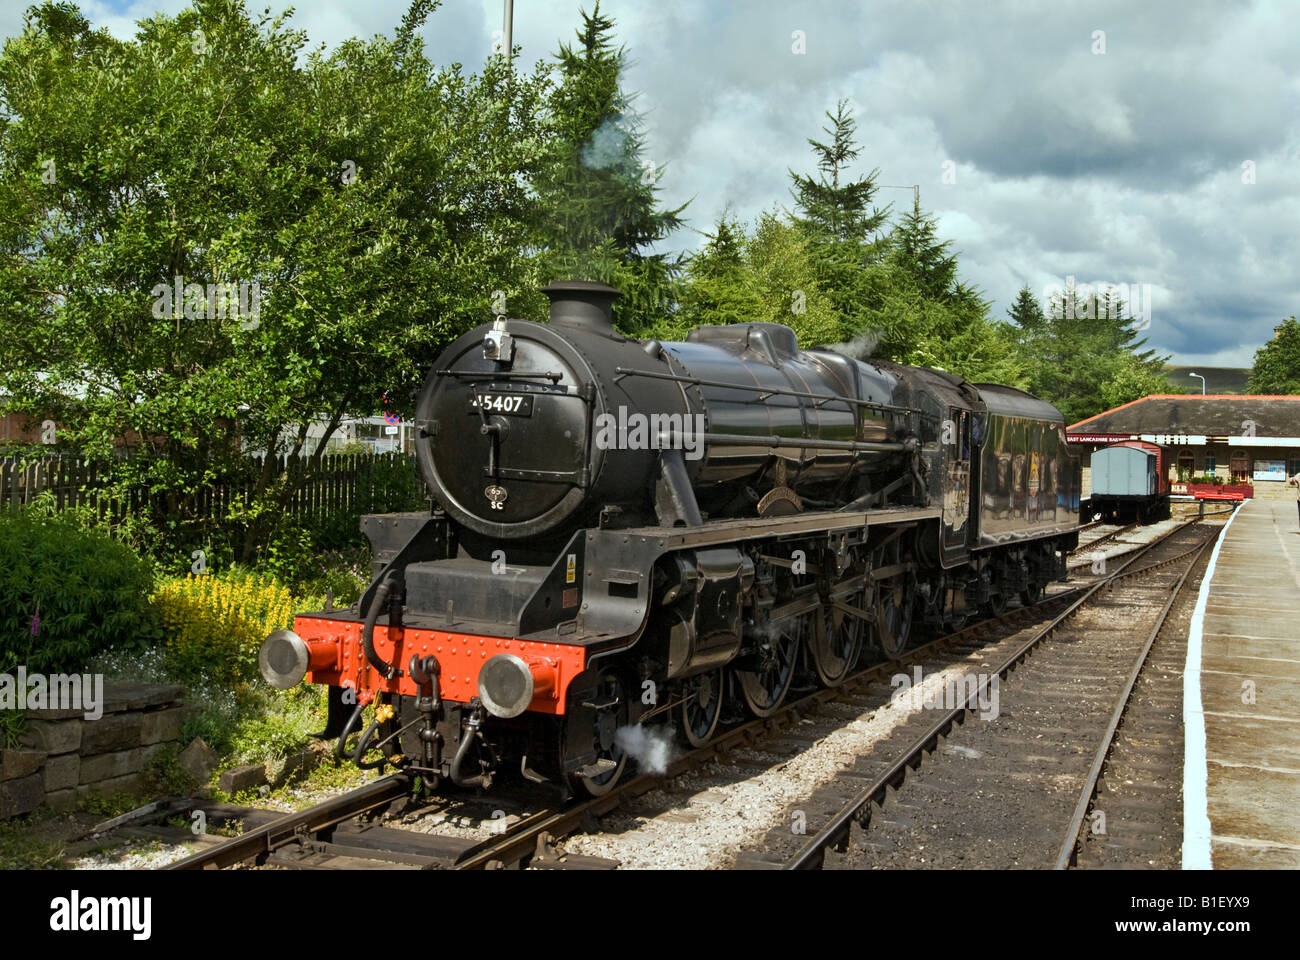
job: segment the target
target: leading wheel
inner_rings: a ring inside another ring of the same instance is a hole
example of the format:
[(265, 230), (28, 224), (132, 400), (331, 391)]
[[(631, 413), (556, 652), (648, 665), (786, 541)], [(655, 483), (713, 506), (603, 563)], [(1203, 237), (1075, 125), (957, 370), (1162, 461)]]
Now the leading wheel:
[(780, 706), (789, 690), (795, 671), (799, 650), (807, 635), (814, 614), (810, 613), (784, 619), (767, 625), (768, 637), (759, 640), (756, 655), (757, 664), (754, 670), (737, 670), (743, 697), (751, 712), (760, 718), (772, 715)]
[[(608, 673), (602, 676), (589, 706), (585, 704), (580, 714), (570, 718), (569, 722), (579, 724), (570, 735), (578, 746), (594, 753), (594, 757), (584, 766), (569, 776), (573, 785), (592, 796), (600, 796), (608, 793), (616, 786), (626, 769), (628, 758), (619, 742), (618, 731), (631, 723), (629, 705), (622, 682), (614, 674)], [(590, 736), (589, 748), (586, 740)]]

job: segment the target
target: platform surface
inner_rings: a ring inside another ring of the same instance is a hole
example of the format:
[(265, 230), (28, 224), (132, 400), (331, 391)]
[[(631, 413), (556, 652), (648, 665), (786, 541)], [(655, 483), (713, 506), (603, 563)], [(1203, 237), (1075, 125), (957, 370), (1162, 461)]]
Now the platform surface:
[(1242, 506), (1225, 535), (1210, 585), (1203, 624), (1200, 680), (1205, 729), (1206, 801), (1210, 823), (1211, 856), (1214, 869), (1300, 868), (1300, 527), (1294, 498), (1290, 500), (1251, 500)]

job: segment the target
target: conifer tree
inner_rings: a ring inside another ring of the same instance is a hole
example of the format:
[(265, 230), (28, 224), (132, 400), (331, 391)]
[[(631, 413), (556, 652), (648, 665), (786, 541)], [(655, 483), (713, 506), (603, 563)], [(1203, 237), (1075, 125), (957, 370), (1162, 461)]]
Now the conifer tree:
[(1027, 337), (1042, 330), (1047, 325), (1047, 318), (1028, 284), (1021, 286), (1014, 304), (1006, 311), (1012, 323), (1024, 333), (1020, 336)]
[(618, 287), (624, 295), (615, 303), (615, 322), (631, 333), (644, 328), (669, 306), (681, 259), (650, 250), (680, 225), (682, 208), (663, 210), (658, 199), (664, 170), (644, 160), (645, 145), (641, 119), (619, 84), (627, 53), (613, 41), (615, 21), (601, 12), (598, 1), (589, 15), (584, 9), (576, 43), (563, 44), (555, 57), (556, 84), (549, 99), (550, 132), (555, 140), (552, 161), (535, 182), (543, 214), (537, 230), (543, 273), (551, 280), (572, 278), (598, 280)]
[(856, 123), (846, 100), (840, 100), (834, 113), (826, 112), (830, 125), (823, 128), (829, 139), (825, 142), (809, 139), (816, 161), (817, 175), (804, 175), (789, 171), (796, 208), (790, 219), (805, 236), (819, 286), (838, 311), (842, 328), (851, 334), (871, 325), (871, 306), (879, 303), (879, 290), (873, 288), (865, 268), (881, 259), (881, 241), (878, 234), (886, 221), (887, 213), (874, 207), (878, 169), (857, 178), (849, 176), (849, 167), (862, 151), (855, 141)]
[(681, 337), (695, 326), (751, 322), (758, 319), (763, 309), (755, 278), (745, 259), (747, 239), (743, 225), (724, 212), (704, 247), (691, 259), (686, 269), (687, 282), (682, 292), (678, 326)]
[(962, 294), (958, 290), (956, 257), (948, 251), (952, 241), (939, 241), (936, 218), (923, 214), (919, 202), (919, 196), (915, 196), (911, 210), (902, 217), (891, 236), (892, 259), (912, 276), (924, 296), (950, 304), (962, 302), (969, 306), (972, 302), (970, 292)]

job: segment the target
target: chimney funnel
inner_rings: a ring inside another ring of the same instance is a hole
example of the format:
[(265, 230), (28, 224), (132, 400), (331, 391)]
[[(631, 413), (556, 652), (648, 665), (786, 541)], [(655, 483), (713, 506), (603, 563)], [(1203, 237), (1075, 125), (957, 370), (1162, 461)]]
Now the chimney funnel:
[(612, 315), (612, 302), (622, 294), (617, 289), (598, 282), (571, 280), (553, 282), (542, 289), (550, 301), (550, 323), (563, 323), (597, 332), (613, 332)]

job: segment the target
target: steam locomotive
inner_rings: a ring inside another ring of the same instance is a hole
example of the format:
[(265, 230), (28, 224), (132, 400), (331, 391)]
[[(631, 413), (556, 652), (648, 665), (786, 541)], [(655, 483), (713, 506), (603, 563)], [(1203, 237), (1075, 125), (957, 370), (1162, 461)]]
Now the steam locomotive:
[[(920, 631), (955, 629), (969, 617), (999, 612), (1013, 597), (1030, 603), (1066, 571), (1065, 554), (1077, 544), (1080, 468), (1065, 442), (1063, 417), (1054, 407), (1014, 388), (969, 382), (948, 373), (801, 349), (790, 327), (759, 322), (694, 329), (683, 343), (633, 340), (615, 331), (610, 312), (618, 291), (600, 284), (570, 280), (549, 285), (550, 323), (498, 318), (454, 341), (422, 384), (416, 411), (418, 461), (433, 498), (426, 512), (366, 516), (361, 524), (373, 547), (374, 579), (354, 607), (299, 614), (292, 629), (271, 633), (259, 651), (262, 675), (279, 689), (307, 681), (329, 687), (327, 736), (363, 767), (392, 765), (421, 775), (425, 783), (485, 788), (508, 775), (598, 795), (611, 789), (629, 767), (628, 730), (671, 732), (690, 745), (706, 744), (725, 718), (771, 715), (794, 687), (842, 684), (862, 658), (897, 658)], [(373, 719), (359, 732), (363, 707), (374, 701)]]

